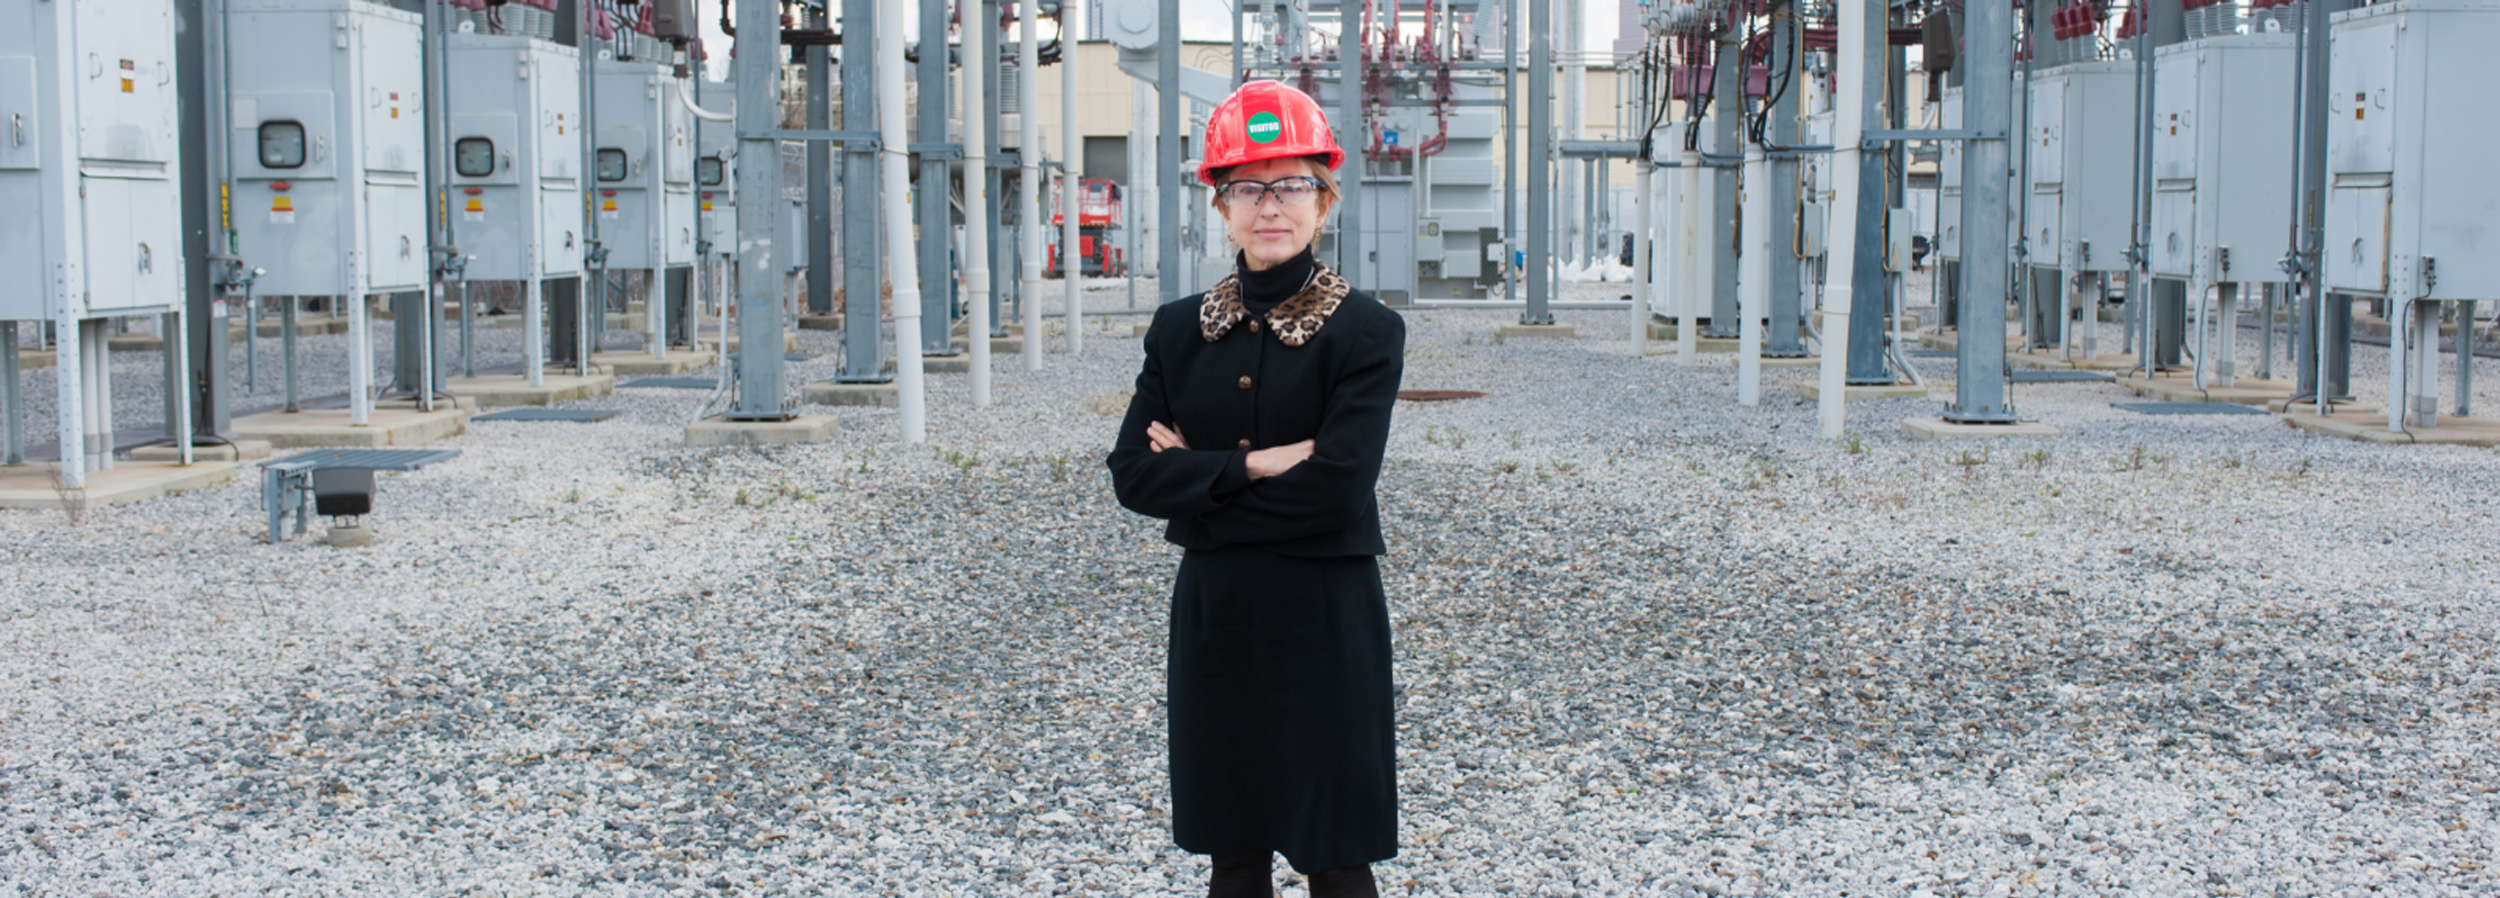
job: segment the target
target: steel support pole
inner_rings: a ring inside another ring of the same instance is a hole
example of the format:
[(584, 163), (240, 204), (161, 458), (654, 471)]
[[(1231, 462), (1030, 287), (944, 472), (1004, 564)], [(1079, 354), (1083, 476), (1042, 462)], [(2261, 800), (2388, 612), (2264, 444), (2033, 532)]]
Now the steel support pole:
[[(882, 383), (891, 381), (883, 335), (885, 263), (879, 212), (877, 151), (867, 142), (845, 142), (841, 149), (842, 221), (840, 250), (844, 255), (843, 360), (835, 381), (842, 383)], [(842, 128), (853, 133), (877, 129), (877, 87), (874, 44), (880, 13), (875, 0), (842, 0), (842, 32), (850, 41), (841, 57)], [(744, 204), (744, 159), (740, 171), (740, 202)], [(740, 216), (742, 234), (744, 223), (751, 213)]]
[[(1856, 365), (1860, 327), (1855, 322), (1871, 293), (1879, 323), (1884, 299), (1881, 259), (1884, 185), (1880, 179), (1884, 153), (1865, 152), (1860, 143), (1864, 124), (1880, 115), (1884, 93), (1877, 78), (1887, 44), (1886, 11), (1881, 0), (1839, 0), (1835, 73), (1838, 81), (1833, 126), (1834, 215), (1830, 224), (1831, 296), (1823, 305), (1823, 352), (1818, 387), (1819, 436), (1837, 440), (1846, 428), (1846, 371)], [(1876, 261), (1871, 273), (1874, 283), (1859, 280), (1869, 274), (1868, 260)], [(1875, 352), (1881, 356), (1881, 335), (1878, 331)]]
[[(741, 345), (734, 362), (737, 378), (734, 400), (724, 418), (734, 421), (779, 421), (791, 417), (784, 399), (784, 357), (781, 348), (783, 301), (774, 247), (781, 220), (783, 167), (779, 142), (770, 135), (779, 128), (782, 105), (780, 77), (783, 55), (779, 38), (781, 24), (775, 3), (746, 2), (734, 4), (742, 43), (734, 59), (738, 97), (735, 109), (737, 142), (736, 197), (739, 210), (737, 263), (740, 267), (737, 315)], [(846, 31), (853, 24), (846, 16)]]
[(0, 465), (15, 466), (24, 464), (24, 449), (21, 419), (25, 409), (19, 370), (20, 355), (18, 322), (14, 321), (0, 321)]
[(1061, 24), (1061, 142), (1062, 146), (1061, 241), (1060, 261), (1063, 275), (1067, 350), (1072, 358), (1082, 351), (1083, 256), (1081, 252), (1081, 215), (1083, 159), (1082, 140), (1078, 125), (1076, 64), (1079, 52), (1072, 16), (1082, 5), (1063, 5)]
[(988, 96), (985, 74), (994, 72), (986, 35), (996, 29), (990, 2), (967, 2), (962, 41), (964, 51), (962, 108), (964, 148), (963, 174), (965, 250), (964, 254), (970, 399), (977, 409), (991, 406), (990, 329), (992, 306), (990, 276), (990, 196), (987, 179)]
[(176, 5), (176, 14), (192, 27), (177, 28), (178, 102), (181, 108), (182, 183), (187, 189), (182, 208), (186, 325), (182, 332), (164, 333), (170, 361), (177, 341), (183, 342), (184, 367), (181, 378), (191, 386), (171, 394), (192, 425), (187, 433), (170, 435), (187, 447), (191, 436), (224, 443), (230, 440), (228, 307), (217, 287), (220, 264), (208, 256), (232, 251), (223, 190), (228, 178), (225, 151), (229, 132), (225, 102), (225, 0), (205, 0)]
[(1976, 133), (1964, 146), (1962, 271), (1956, 397), (1944, 410), (1944, 419), (1956, 423), (2014, 423), (2017, 418), (2008, 393), (2004, 340), (2008, 270), (2005, 234), (2007, 226), (2010, 112), (2012, 24), (2008, 4), (1980, 3), (1965, 6), (1965, 54), (1958, 66), (1966, 66), (1964, 127)]
[[(901, 27), (886, 27), (874, 31), (877, 72), (877, 109), (880, 140), (878, 189), (887, 235), (888, 264), (894, 287), (897, 404), (899, 413), (899, 438), (906, 443), (923, 443), (927, 435), (921, 344), (918, 339), (922, 289), (911, 251), (912, 225), (908, 200), (908, 152), (904, 111), (904, 47)], [(900, 24), (911, 0), (888, 0), (886, 22)], [(935, 49), (924, 43), (924, 52), (944, 57), (942, 26)], [(779, 362), (781, 353), (748, 353), (748, 357), (768, 356)], [(927, 238), (944, 241), (942, 234)], [(770, 10), (768, 4), (753, 4)], [(777, 327), (772, 338), (780, 338)]]
[[(1850, 232), (1860, 248), (1844, 257), (1829, 256), (1832, 275), (1825, 304), (1845, 303), (1847, 329), (1844, 336), (1827, 327), (1822, 331), (1826, 354), (1838, 343), (1846, 343), (1845, 385), (1887, 385), (1896, 382), (1886, 359), (1885, 317), (1889, 311), (1884, 232), (1892, 184), (1886, 170), (1905, 145), (1894, 141), (1881, 152), (1859, 152), (1842, 141), (1841, 114), (1836, 109), (1833, 167), (1848, 165), (1849, 156), (1855, 155), (1855, 196), (1835, 192), (1834, 210), (1855, 209)], [(1850, 52), (1840, 54), (1841, 104), (1855, 98), (1859, 125), (1892, 117), (1891, 127), (1900, 128), (1900, 50), (1886, 46), (1887, 12), (1881, 7), (1867, 9), (1855, 34), (1845, 24), (1838, 34), (1860, 57), (1852, 64)], [(1844, 85), (1855, 78), (1867, 88), (1853, 92)], [(1835, 232), (1828, 244), (1836, 252), (1844, 246)], [(1850, 269), (1846, 281), (1837, 277), (1843, 264)], [(1862, 5), (1866, 0), (1840, 0), (1844, 4)], [(1881, 82), (1886, 90), (1872, 89)]]
[[(2315, 399), (2320, 415), (2329, 412), (2334, 402), (2343, 400), (2348, 378), (2350, 300), (2330, 294), (2324, 289), (2321, 251), (2325, 205), (2328, 97), (2333, 15), (2351, 8), (2349, 0), (2304, 0), (2300, 66), (2301, 102), (2298, 119), (2298, 189), (2295, 196), (2295, 242), (2299, 273), (2297, 307), (2310, 318), (2309, 339), (2303, 341), (2297, 396)], [(2401, 409), (2399, 398), (2391, 396), (2390, 409)]]
[[(806, 170), (806, 258), (810, 260), (830, 259), (837, 250), (834, 240), (834, 145), (829, 141), (809, 141), (805, 148)], [(809, 129), (832, 130), (831, 107), (830, 47), (819, 44), (804, 48), (805, 124)], [(805, 307), (810, 315), (831, 315), (833, 311), (833, 270), (829, 264), (809, 264), (806, 276)], [(808, 28), (820, 30), (830, 27), (828, 9), (821, 6), (806, 8), (805, 18)], [(844, 90), (851, 89), (848, 78), (844, 78)]]
[(1713, 56), (1714, 68), (1710, 103), (1713, 140), (1708, 152), (1720, 158), (1713, 161), (1713, 208), (1709, 216), (1709, 252), (1713, 254), (1710, 320), (1702, 335), (1727, 340), (1739, 336), (1740, 303), (1738, 293), (1738, 170), (1722, 162), (1740, 157), (1744, 149), (1739, 137), (1745, 78), (1741, 30), (1732, 23), (1721, 27)]
[[(1754, 239), (1768, 255), (1767, 327), (1763, 355), (1776, 358), (1801, 358), (1808, 354), (1802, 338), (1804, 299), (1800, 245), (1799, 159), (1791, 148), (1801, 143), (1798, 110), (1804, 75), (1801, 49), (1802, 23), (1793, 3), (1773, 11), (1772, 72), (1779, 85), (1770, 89), (1779, 94), (1765, 112), (1770, 118), (1765, 131), (1771, 145), (1767, 147), (1770, 232)], [(1828, 338), (1845, 339), (1845, 332)]]
[(1502, 252), (1499, 261), (1504, 298), (1510, 298), (1517, 288), (1514, 258), (1521, 258), (1518, 173), (1520, 121), (1520, 102), (1517, 0), (1502, 0), (1504, 113), (1502, 122), (1503, 188)]
[[(943, 152), (922, 152), (919, 157), (919, 189), (913, 194), (918, 218), (918, 252), (922, 302), (919, 320), (921, 344), (924, 356), (953, 356), (960, 352), (952, 344), (953, 294), (952, 233), (953, 228), (950, 165)], [(920, 141), (933, 148), (948, 142), (949, 80), (950, 56), (947, 38), (949, 20), (947, 0), (919, 0), (920, 49), (917, 76)], [(1073, 42), (1063, 42), (1063, 62), (1074, 58)]]
[[(1339, 120), (1331, 123), (1343, 148), (1348, 171), (1340, 178), (1345, 194), (1338, 207), (1339, 273), (1359, 288), (1365, 285), (1366, 257), (1363, 250), (1362, 213), (1368, 165), (1362, 153), (1368, 136), (1362, 113), (1363, 97), (1363, 13), (1355, 0), (1338, 0), (1341, 22), (1339, 41), (1340, 71)], [(1541, 311), (1533, 294), (1530, 300), (1532, 314)], [(1550, 5), (1553, 0), (1530, 0), (1534, 4)], [(1175, 0), (1164, 0), (1169, 5), (1176, 5)]]
[[(1007, 105), (1000, 80), (1001, 49), (999, 0), (978, 0), (979, 27), (968, 31), (980, 35), (982, 64), (979, 73), (983, 86), (985, 113), (979, 123), (983, 133), (983, 146), (993, 154), (983, 167), (984, 192), (991, 202), (1002, 203), (1009, 202), (1005, 189), (1003, 161), (995, 156), (1003, 151), (1000, 139), (1000, 109)], [(991, 209), (986, 218), (989, 254), (986, 260), (992, 282), (987, 311), (991, 337), (1008, 337), (1002, 294), (1012, 292), (997, 289), (997, 281), (1003, 277), (1012, 287), (1014, 272), (1011, 264), (1013, 246), (1002, 228), (1003, 206)]]
[[(1019, 301), (1023, 327), (1022, 355), (1026, 372), (1041, 371), (1044, 334), (1039, 309), (1042, 280), (1042, 224), (1039, 199), (1042, 185), (1040, 122), (1038, 95), (1039, 66), (1037, 0), (1024, 0), (1019, 5), (1019, 228)], [(868, 0), (849, 0), (864, 3)]]
[(1553, 324), (1550, 308), (1553, 272), (1552, 204), (1553, 91), (1552, 0), (1529, 0), (1528, 147), (1526, 155), (1527, 213), (1525, 265), (1527, 290), (1526, 303), (1520, 322), (1531, 325)]
[(1156, 268), (1159, 302), (1169, 303), (1188, 294), (1179, 274), (1185, 268), (1180, 264), (1183, 199), (1187, 191), (1183, 166), (1183, 121), (1180, 77), (1182, 44), (1179, 0), (1157, 0), (1157, 121), (1155, 163), (1149, 174), (1156, 190), (1157, 249)]

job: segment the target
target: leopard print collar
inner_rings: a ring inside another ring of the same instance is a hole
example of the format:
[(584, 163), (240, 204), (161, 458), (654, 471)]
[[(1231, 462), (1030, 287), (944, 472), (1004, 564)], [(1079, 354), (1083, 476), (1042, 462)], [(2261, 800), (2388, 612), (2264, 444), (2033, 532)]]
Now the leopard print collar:
[[(1324, 264), (1315, 263), (1312, 279), (1300, 292), (1280, 303), (1266, 317), (1267, 325), (1285, 345), (1298, 347), (1307, 343), (1330, 318), (1351, 290), (1350, 283)], [(1205, 294), (1199, 310), (1202, 337), (1210, 343), (1219, 340), (1249, 315), (1248, 307), (1241, 301), (1239, 276), (1230, 273)]]

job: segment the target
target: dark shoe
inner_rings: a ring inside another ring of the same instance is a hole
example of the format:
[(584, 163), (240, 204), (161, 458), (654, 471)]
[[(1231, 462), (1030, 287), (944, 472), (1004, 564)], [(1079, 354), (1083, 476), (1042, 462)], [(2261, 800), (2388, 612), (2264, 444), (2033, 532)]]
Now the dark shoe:
[(1209, 885), (1208, 898), (1273, 898), (1272, 875), (1272, 852), (1262, 851), (1236, 854), (1219, 854), (1212, 857), (1213, 869)]
[(1369, 865), (1362, 865), (1325, 871), (1308, 877), (1309, 898), (1378, 898), (1377, 888)]

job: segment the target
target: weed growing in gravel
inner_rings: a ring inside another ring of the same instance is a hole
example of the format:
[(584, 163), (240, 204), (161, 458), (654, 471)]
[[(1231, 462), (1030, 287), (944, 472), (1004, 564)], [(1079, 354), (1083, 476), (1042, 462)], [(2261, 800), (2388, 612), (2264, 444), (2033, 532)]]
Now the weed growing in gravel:
[(562, 499), (568, 503), (578, 503), (584, 500), (584, 496), (583, 492), (579, 486), (575, 485), (569, 489)]
[(2244, 460), (2239, 454), (2225, 452), (2221, 459), (2221, 466), (2226, 469), (2237, 469), (2243, 467)]
[(2163, 457), (2150, 453), (2143, 447), (2139, 445), (2132, 448), (2128, 455), (2121, 457), (2116, 471), (2142, 471), (2148, 463), (2157, 464), (2163, 461)]
[(2285, 480), (2299, 480), (2304, 479), (2312, 472), (2313, 460), (2309, 458), (2302, 458), (2295, 467), (2284, 475)]
[(748, 489), (741, 487), (736, 492), (733, 499), (734, 504), (741, 506), (746, 506), (750, 505), (750, 499)]
[(1462, 345), (1469, 346), (1474, 346), (1476, 342), (1472, 332), (1463, 335)]
[(966, 451), (958, 449), (947, 449), (940, 452), (940, 458), (946, 462), (958, 468), (959, 473), (968, 475), (983, 462), (976, 451)]
[(1516, 451), (1522, 448), (1523, 441), (1522, 438), (1523, 432), (1519, 430), (1509, 430), (1505, 435), (1509, 448)]
[(1500, 473), (1506, 475), (1516, 473), (1519, 466), (1517, 462), (1502, 460), (1497, 460), (1494, 464), (1494, 468)]
[(2025, 454), (2025, 458), (2037, 470), (2044, 469), (2053, 457), (2052, 450), (2045, 448), (2039, 448)]
[(1961, 451), (1950, 463), (1961, 468), (1966, 478), (1970, 476), (1976, 467), (1988, 464), (1990, 460), (1989, 450), (1984, 448), (1975, 454), (1967, 449)]
[(86, 520), (89, 504), (85, 488), (69, 488), (56, 472), (54, 488), (62, 510), (69, 524), (74, 527), (82, 526)]
[(1839, 439), (1839, 444), (1846, 453), (1852, 455), (1859, 455), (1865, 452), (1860, 435), (1853, 433), (1846, 433)]
[(1044, 459), (1050, 467), (1053, 481), (1066, 482), (1073, 468), (1073, 461), (1065, 452), (1049, 455)]

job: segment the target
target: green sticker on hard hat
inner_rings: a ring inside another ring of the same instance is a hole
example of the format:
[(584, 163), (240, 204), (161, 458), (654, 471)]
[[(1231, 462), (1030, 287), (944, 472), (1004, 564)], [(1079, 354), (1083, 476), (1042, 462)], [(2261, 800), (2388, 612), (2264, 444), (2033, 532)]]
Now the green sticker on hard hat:
[(1267, 143), (1275, 141), (1282, 136), (1283, 130), (1281, 120), (1274, 112), (1261, 111), (1251, 116), (1246, 122), (1245, 131), (1247, 137), (1255, 143)]

